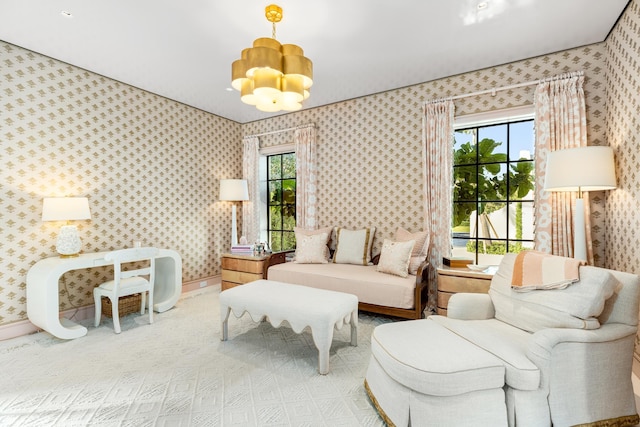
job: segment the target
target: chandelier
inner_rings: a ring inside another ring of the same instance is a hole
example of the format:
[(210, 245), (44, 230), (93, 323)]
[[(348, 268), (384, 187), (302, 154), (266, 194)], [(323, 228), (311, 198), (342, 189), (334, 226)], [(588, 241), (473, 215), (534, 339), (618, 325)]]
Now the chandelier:
[(272, 38), (258, 38), (253, 43), (253, 47), (242, 50), (240, 59), (232, 62), (232, 87), (240, 92), (242, 102), (255, 106), (258, 110), (267, 112), (288, 111), (296, 111), (302, 108), (302, 101), (308, 98), (310, 94), (309, 90), (313, 82), (313, 66), (311, 60), (304, 56), (302, 47), (292, 44), (282, 44), (276, 40), (275, 23), (282, 21), (282, 8), (273, 4), (265, 7), (265, 15), (268, 21), (272, 23)]

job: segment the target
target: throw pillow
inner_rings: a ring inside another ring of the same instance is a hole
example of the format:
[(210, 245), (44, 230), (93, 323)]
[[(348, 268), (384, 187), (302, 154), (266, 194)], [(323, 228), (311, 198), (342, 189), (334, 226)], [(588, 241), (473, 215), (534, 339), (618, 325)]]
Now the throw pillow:
[(429, 243), (430, 240), (428, 231), (424, 231), (412, 233), (399, 226), (395, 235), (395, 241), (407, 241), (414, 240), (415, 244), (412, 251), (409, 266), (409, 273), (415, 275), (419, 267), (425, 259), (427, 255)]
[[(333, 227), (327, 227), (314, 230), (310, 230), (299, 227), (294, 227), (294, 231), (297, 243), (302, 236), (317, 235), (325, 233), (327, 236), (325, 244), (326, 250), (324, 251), (324, 255), (325, 259), (329, 260), (329, 247), (328, 247), (331, 234), (333, 230)], [(296, 251), (295, 255), (297, 258), (298, 252), (298, 243), (296, 246)]]
[(364, 265), (369, 265), (371, 261), (371, 250), (375, 231), (375, 227), (370, 227), (359, 230), (349, 230), (341, 228), (337, 228), (336, 233), (336, 248), (333, 257), (333, 263), (353, 264)]
[(308, 235), (302, 234), (296, 236), (296, 253), (294, 262), (304, 264), (320, 264), (328, 262), (327, 251), (328, 251), (327, 244), (328, 235), (326, 232), (319, 234), (312, 234)]
[(385, 239), (381, 250), (379, 262), (376, 268), (377, 272), (387, 273), (403, 277), (407, 277), (409, 264), (415, 241), (411, 240), (403, 242), (397, 242)]
[(530, 332), (535, 332), (542, 329), (553, 328), (596, 329), (600, 327), (598, 316), (602, 313), (607, 299), (612, 296), (619, 283), (612, 274), (601, 268), (585, 266), (579, 268), (580, 280), (563, 289), (539, 290), (532, 290), (528, 292), (515, 291), (511, 287), (512, 276), (516, 258), (516, 254), (511, 253), (505, 255), (497, 271), (492, 280), (489, 293), (495, 309), (495, 318), (511, 325)]

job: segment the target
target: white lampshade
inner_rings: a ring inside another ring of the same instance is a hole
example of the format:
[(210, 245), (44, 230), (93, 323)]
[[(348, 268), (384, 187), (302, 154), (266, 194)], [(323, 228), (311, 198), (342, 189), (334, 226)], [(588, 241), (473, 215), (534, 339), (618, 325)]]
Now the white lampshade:
[[(87, 220), (91, 219), (91, 216), (87, 197), (55, 197), (53, 198), (43, 198), (43, 204), (42, 221), (60, 221)], [(56, 249), (62, 257), (73, 257), (78, 255), (82, 247), (82, 243), (76, 225), (69, 225), (62, 226), (56, 242)]]
[(52, 198), (44, 198), (43, 202), (42, 221), (58, 221), (81, 220), (86, 220), (91, 219), (90, 209), (87, 197), (54, 197)]
[(220, 179), (220, 195), (219, 200), (224, 201), (245, 201), (249, 200), (248, 188), (247, 181), (243, 179)]
[(593, 191), (610, 190), (616, 188), (616, 181), (613, 149), (607, 146), (589, 146), (553, 151), (548, 154), (545, 181), (545, 191)]

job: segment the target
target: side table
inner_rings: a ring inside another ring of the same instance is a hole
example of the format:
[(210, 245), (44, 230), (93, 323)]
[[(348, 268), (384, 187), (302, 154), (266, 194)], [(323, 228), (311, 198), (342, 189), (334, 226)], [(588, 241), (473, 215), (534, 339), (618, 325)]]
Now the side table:
[(284, 261), (285, 253), (278, 253), (259, 255), (243, 255), (227, 253), (222, 255), (221, 265), (222, 263), (221, 279), (222, 277), (221, 288), (222, 291), (249, 282), (262, 279), (267, 279), (267, 270), (270, 265), (276, 264)]
[(466, 293), (488, 293), (493, 273), (474, 271), (464, 268), (452, 268), (445, 266), (437, 269), (438, 278), (437, 301), (437, 314), (447, 316), (447, 308), (449, 299), (453, 294), (461, 292)]

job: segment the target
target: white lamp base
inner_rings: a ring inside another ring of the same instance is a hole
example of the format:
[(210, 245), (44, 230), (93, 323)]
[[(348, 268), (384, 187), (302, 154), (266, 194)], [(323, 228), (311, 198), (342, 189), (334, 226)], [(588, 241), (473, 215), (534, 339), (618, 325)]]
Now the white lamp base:
[(232, 220), (231, 241), (231, 245), (234, 246), (238, 245), (237, 227), (236, 214), (236, 206), (237, 205), (233, 204), (232, 209)]
[(56, 249), (61, 257), (76, 257), (80, 253), (82, 246), (77, 227), (74, 225), (66, 225), (61, 227), (56, 244)]
[(585, 220), (584, 199), (578, 197), (575, 201), (574, 230), (574, 258), (577, 259), (586, 261), (587, 259), (586, 241), (585, 224)]

